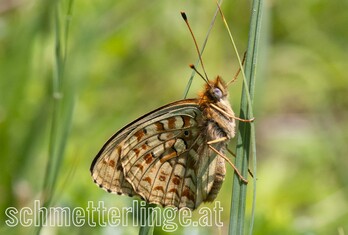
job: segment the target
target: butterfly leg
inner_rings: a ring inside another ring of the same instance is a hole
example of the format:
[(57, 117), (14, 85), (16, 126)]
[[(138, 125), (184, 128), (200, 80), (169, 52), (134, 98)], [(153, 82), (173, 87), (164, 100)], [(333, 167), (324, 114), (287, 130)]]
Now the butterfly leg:
[[(236, 157), (236, 156), (232, 151), (232, 149), (231, 151), (228, 147), (227, 150), (232, 156)], [(254, 177), (254, 176), (250, 169), (248, 167), (248, 172), (253, 179)]]
[(243, 177), (240, 172), (232, 162), (223, 154), (216, 149), (210, 144), (208, 144), (209, 148), (211, 149), (225, 160), (230, 164), (237, 174), (242, 181), (247, 184), (248, 182), (248, 180)]
[[(239, 66), (239, 68), (233, 79), (227, 83), (227, 87), (228, 86), (232, 83), (236, 81), (240, 72), (241, 72), (241, 68)], [(242, 63), (242, 67), (244, 64), (246, 56), (246, 52), (244, 52)]]
[(211, 144), (225, 141), (229, 138), (226, 137), (224, 137), (210, 141), (207, 142), (208, 145), (212, 145)]
[(230, 114), (229, 114), (219, 107), (214, 104), (210, 104), (211, 106), (212, 107), (226, 116), (231, 118), (237, 120), (244, 122), (252, 122), (256, 119), (255, 118), (247, 119), (242, 119), (238, 117), (234, 116)]
[(249, 123), (254, 121), (256, 119), (254, 118), (248, 119), (244, 119), (234, 116), (231, 118), (244, 122), (249, 122)]

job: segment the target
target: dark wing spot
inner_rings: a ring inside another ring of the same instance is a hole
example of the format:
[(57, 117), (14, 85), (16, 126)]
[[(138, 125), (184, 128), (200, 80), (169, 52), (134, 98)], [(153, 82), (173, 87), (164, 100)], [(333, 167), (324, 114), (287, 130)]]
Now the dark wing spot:
[(160, 181), (165, 181), (166, 179), (166, 177), (162, 175), (160, 175), (159, 178)]
[(156, 129), (156, 131), (160, 132), (164, 131), (164, 128), (163, 123), (159, 122), (157, 122), (155, 123)]
[(138, 168), (142, 171), (140, 172), (143, 172), (143, 165), (139, 163), (134, 166)]
[(150, 164), (153, 160), (153, 155), (150, 153), (144, 156), (144, 161), (145, 159), (146, 164)]
[(176, 129), (176, 124), (175, 126), (176, 122), (176, 118), (174, 117), (172, 117), (168, 119), (168, 128), (171, 129)]
[(157, 186), (153, 188), (155, 189), (153, 190), (162, 191), (164, 194), (164, 190), (162, 186)]
[(168, 192), (171, 193), (175, 193), (178, 198), (179, 196), (179, 194), (177, 189), (175, 188), (170, 189)]
[(187, 186), (183, 192), (182, 191), (182, 196), (184, 196), (188, 198), (190, 200), (194, 202), (195, 200), (194, 194), (192, 193), (188, 187)]
[(179, 177), (174, 177), (172, 180), (173, 184), (178, 185), (180, 184), (181, 180)]
[(109, 160), (108, 165), (113, 168), (115, 168), (115, 161), (113, 160)]
[(183, 127), (183, 128), (188, 127), (192, 126), (191, 125), (190, 120), (191, 118), (187, 116), (181, 116), (183, 120), (183, 124), (184, 122)]
[(138, 148), (134, 148), (133, 151), (138, 158), (140, 151)]
[(142, 129), (138, 131), (133, 135), (137, 138), (138, 141), (142, 140), (141, 139), (145, 134), (145, 133), (144, 129)]
[(148, 182), (151, 186), (152, 181), (150, 177), (146, 177), (142, 180)]

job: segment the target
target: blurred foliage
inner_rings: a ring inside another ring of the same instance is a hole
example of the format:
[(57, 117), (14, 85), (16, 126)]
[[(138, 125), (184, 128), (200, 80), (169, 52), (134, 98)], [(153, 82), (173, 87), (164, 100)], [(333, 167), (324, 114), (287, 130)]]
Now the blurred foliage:
[[(86, 208), (88, 201), (104, 201), (106, 206), (130, 206), (133, 199), (108, 194), (94, 185), (89, 172), (91, 161), (102, 145), (115, 131), (142, 114), (167, 103), (182, 98), (186, 84), (191, 72), (187, 65), (196, 61), (197, 56), (187, 29), (179, 14), (181, 10), (186, 11), (199, 44), (203, 41), (215, 9), (214, 1), (154, 1), (142, 4), (137, 1), (74, 1), (72, 15), (67, 15), (68, 1), (46, 1), (2, 0), (0, 4), (0, 147), (0, 209), (1, 233), (24, 234), (36, 231), (33, 227), (16, 226), (12, 228), (3, 223), (7, 218), (4, 212), (9, 207), (32, 207), (35, 199), (40, 199), (44, 193), (42, 189), (48, 159), (55, 95), (60, 99), (57, 126), (59, 133), (70, 133), (67, 137), (59, 136), (67, 143), (66, 147), (56, 147), (63, 155), (52, 205), (72, 208), (79, 207)], [(257, 203), (254, 234), (348, 234), (348, 149), (346, 145), (348, 138), (348, 80), (346, 69), (348, 58), (347, 1), (306, 0), (299, 2), (283, 1), (265, 1), (263, 44), (256, 89), (255, 108), (258, 148)], [(227, 80), (232, 78), (239, 67), (220, 17), (215, 24), (203, 57), (210, 78), (219, 74)], [(247, 41), (250, 3), (243, 1), (224, 1), (223, 8), (241, 54), (245, 50)], [(55, 15), (57, 11), (61, 29), (60, 39), (64, 45), (64, 26), (70, 21), (66, 62), (60, 86), (61, 94), (53, 93), (56, 67), (55, 44)], [(82, 227), (44, 227), (44, 234), (134, 234), (139, 230), (135, 227), (92, 227), (87, 224)], [(179, 228), (177, 233), (196, 234), (227, 233), (228, 211), (223, 210), (224, 226), (207, 228)], [(218, 198), (224, 208), (229, 208), (232, 175), (230, 171)], [(234, 110), (238, 110), (241, 84), (241, 80), (229, 90)], [(194, 97), (204, 83), (196, 76), (188, 96)], [(67, 117), (74, 106), (71, 124)], [(166, 234), (159, 228), (155, 228), (155, 234)]]

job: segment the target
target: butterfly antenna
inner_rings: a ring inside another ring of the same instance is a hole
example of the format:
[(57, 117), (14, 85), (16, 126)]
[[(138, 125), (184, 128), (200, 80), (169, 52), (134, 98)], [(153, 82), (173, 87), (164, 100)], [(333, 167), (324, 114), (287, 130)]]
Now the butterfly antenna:
[[(233, 79), (227, 83), (227, 87), (228, 86), (232, 83), (235, 82), (238, 77), (239, 73), (240, 75), (241, 70), (240, 66), (239, 68)], [(243, 67), (245, 60), (246, 56), (246, 52), (245, 51), (243, 58), (241, 65), (242, 64)]]
[(209, 84), (209, 80), (204, 66), (201, 54), (199, 50), (198, 45), (192, 30), (189, 23), (185, 12), (181, 12), (181, 15), (185, 22), (189, 30), (194, 42), (197, 53), (198, 53), (199, 59), (200, 62), (205, 76), (204, 76), (198, 72), (196, 68), (192, 65), (189, 66), (202, 77), (205, 82), (206, 80), (207, 84)]
[(243, 61), (241, 62), (238, 51), (235, 44), (233, 37), (227, 22), (225, 17), (220, 6), (220, 3), (216, 0), (217, 7), (220, 14), (227, 30), (232, 44), (234, 48), (235, 52), (236, 53), (239, 64), (240, 65), (238, 70), (236, 74), (232, 80), (227, 83), (227, 87), (228, 86), (236, 80), (240, 72), (242, 72), (243, 76), (245, 76), (243, 67), (246, 55), (246, 53), (244, 53)]
[(190, 64), (189, 67), (195, 71), (203, 80), (207, 82), (207, 84), (209, 84), (206, 80), (206, 79), (196, 68), (193, 64)]

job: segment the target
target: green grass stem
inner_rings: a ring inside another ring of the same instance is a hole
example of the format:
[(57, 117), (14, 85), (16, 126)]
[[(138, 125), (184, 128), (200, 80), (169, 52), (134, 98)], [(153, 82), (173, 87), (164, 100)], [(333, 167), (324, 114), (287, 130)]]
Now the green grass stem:
[(139, 218), (144, 218), (145, 220), (145, 226), (140, 226), (139, 233), (139, 235), (152, 235), (154, 231), (154, 226), (156, 222), (156, 218), (153, 218), (153, 209), (157, 207), (157, 205), (155, 204), (148, 204), (147, 202), (146, 207), (146, 209), (144, 213), (144, 215), (140, 215), (141, 217)]
[[(252, 109), (253, 98), (254, 96), (256, 71), (258, 48), (260, 37), (260, 33), (262, 10), (262, 0), (254, 0), (251, 11), (251, 18), (249, 36), (245, 67), (245, 72), (241, 66), (243, 77), (243, 88), (241, 100), (240, 117), (244, 119), (249, 119), (254, 117)], [(255, 130), (254, 123), (239, 122), (237, 137), (236, 157), (235, 166), (240, 170), (242, 175), (246, 178), (248, 174), (250, 151), (251, 150), (253, 158), (253, 180), (254, 189), (253, 196), (253, 206), (249, 233), (252, 234), (253, 229), (256, 192), (256, 155)], [(235, 174), (233, 181), (230, 218), (229, 230), (229, 234), (234, 235), (244, 234), (245, 222), (246, 199), (247, 193), (247, 185), (241, 182), (238, 175)]]
[[(55, 65), (52, 77), (52, 88), (51, 103), (52, 101), (51, 119), (48, 160), (47, 162), (43, 187), (43, 203), (44, 207), (48, 207), (53, 204), (51, 203), (57, 187), (57, 182), (62, 163), (72, 120), (72, 117), (74, 104), (73, 85), (64, 81), (64, 71), (67, 55), (67, 48), (68, 34), (70, 22), (70, 19), (63, 21), (63, 31), (61, 28), (61, 21), (60, 16), (64, 14), (61, 13), (59, 2), (56, 2), (54, 9), (54, 21), (55, 29), (54, 27), (55, 40), (54, 44), (55, 48)], [(68, 18), (71, 14), (73, 0), (68, 0), (69, 4), (68, 11)], [(37, 234), (39, 234), (45, 221), (41, 221), (40, 226), (37, 230)], [(49, 217), (48, 213), (45, 220)], [(64, 35), (62, 36), (62, 31)]]

